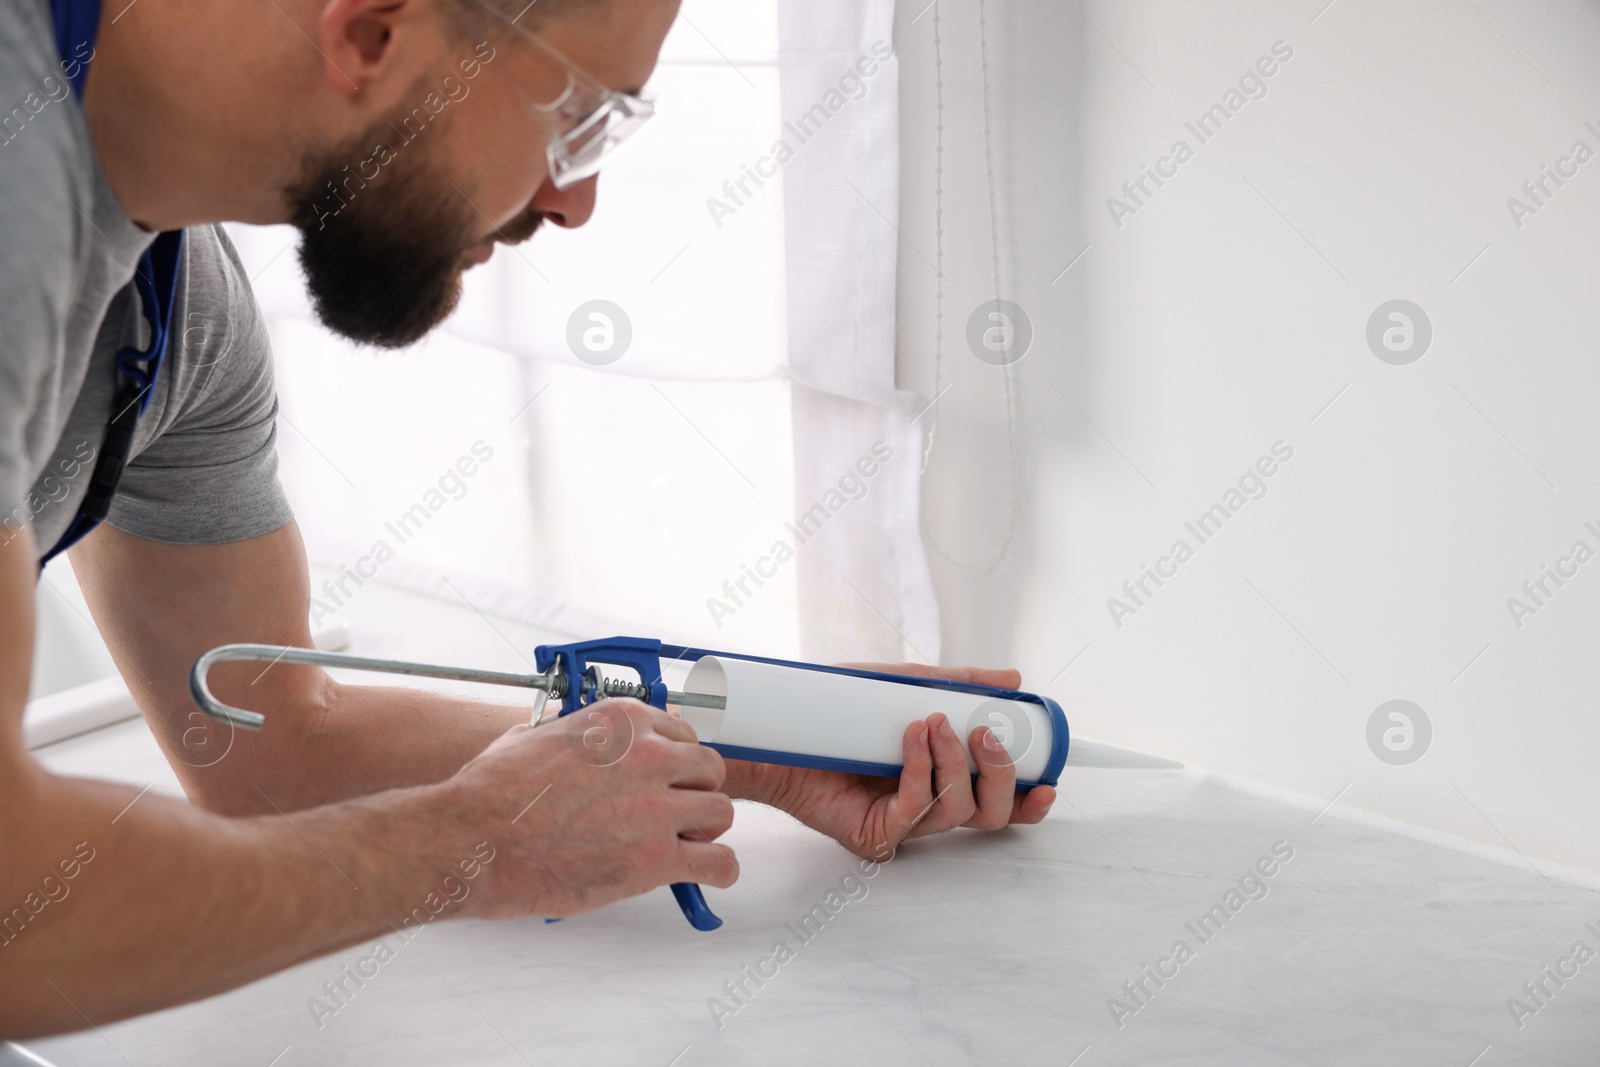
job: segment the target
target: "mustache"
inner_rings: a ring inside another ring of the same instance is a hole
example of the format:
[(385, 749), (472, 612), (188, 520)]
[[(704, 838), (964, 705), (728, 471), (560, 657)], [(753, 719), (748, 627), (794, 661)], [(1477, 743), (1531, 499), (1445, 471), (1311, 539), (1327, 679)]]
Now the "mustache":
[(495, 231), (495, 239), (502, 243), (509, 245), (521, 244), (531, 238), (545, 222), (544, 214), (529, 207), (520, 215), (504, 226)]

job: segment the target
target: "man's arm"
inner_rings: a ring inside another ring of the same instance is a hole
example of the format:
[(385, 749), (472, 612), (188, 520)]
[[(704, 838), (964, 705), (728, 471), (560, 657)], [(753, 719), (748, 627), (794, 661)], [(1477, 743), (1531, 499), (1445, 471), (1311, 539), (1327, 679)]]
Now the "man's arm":
[(212, 721), (198, 711), (188, 690), (188, 674), (197, 657), (220, 644), (243, 642), (310, 646), (308, 565), (298, 526), (292, 523), (272, 533), (242, 541), (212, 545), (177, 545), (148, 540), (104, 524), (69, 553), (95, 620), (135, 698), (192, 802), (225, 814), (255, 814), (300, 808), (365, 795), (382, 789), (443, 781), (517, 722), (527, 722), (527, 708), (481, 702), (411, 688), (337, 684), (320, 668), (252, 663), (221, 664), (211, 672), (212, 689), (223, 702), (266, 714), (265, 728), (255, 733)]
[[(261, 814), (357, 797), (381, 789), (442, 781), (528, 714), (526, 706), (494, 704), (410, 688), (338, 684), (318, 668), (247, 663), (221, 664), (211, 674), (212, 688), (221, 701), (267, 714), (267, 725), (258, 733), (234, 729), (201, 715), (188, 692), (188, 672), (201, 653), (224, 643), (251, 642), (310, 647), (308, 567), (302, 539), (295, 523), (260, 537), (219, 545), (173, 545), (140, 538), (106, 524), (70, 551), (70, 558), (89, 605), (122, 674), (191, 800), (225, 814)], [(723, 790), (735, 798), (767, 800), (778, 785), (773, 768), (733, 761)]]
[[(220, 643), (249, 642), (310, 645), (308, 571), (299, 529), (292, 524), (271, 534), (230, 544), (195, 546), (162, 544), (103, 526), (72, 551), (72, 563), (119, 666), (192, 799), (214, 810), (235, 814), (290, 810), (389, 788), (444, 780), (513, 723), (524, 721), (527, 709), (402, 688), (338, 685), (316, 668), (225, 663), (213, 672), (213, 688), (225, 702), (267, 713), (267, 727), (255, 734), (212, 722), (196, 711), (187, 688), (187, 674), (196, 657)], [(940, 714), (908, 727), (904, 741), (906, 773), (896, 780), (727, 760), (723, 791), (731, 797), (772, 803), (861, 854), (960, 826), (989, 830), (1043, 820), (1056, 794), (1048, 787), (1014, 795), (1015, 771), (1005, 753), (986, 748), (987, 726), (959, 740)], [(1021, 681), (1016, 672), (900, 665), (884, 668), (1013, 688)], [(977, 782), (970, 778), (963, 739), (982, 755)]]
[[(720, 757), (696, 743), (687, 725), (634, 701), (606, 701), (596, 711), (634, 739), (625, 759), (604, 767), (578, 759), (583, 743), (572, 726), (514, 727), (446, 781), (296, 813), (229, 819), (119, 785), (51, 776), (22, 747), (21, 719), (28, 691), (33, 634), (34, 543), (25, 529), (0, 546), (0, 875), (0, 1039), (82, 1028), (222, 991), (295, 963), (386, 932), (432, 899), (457, 901), (450, 914), (490, 917), (576, 914), (671, 881), (727, 886), (738, 876), (731, 850), (710, 842), (732, 823), (732, 805), (717, 789), (724, 774)], [(149, 614), (152, 630), (168, 620)]]

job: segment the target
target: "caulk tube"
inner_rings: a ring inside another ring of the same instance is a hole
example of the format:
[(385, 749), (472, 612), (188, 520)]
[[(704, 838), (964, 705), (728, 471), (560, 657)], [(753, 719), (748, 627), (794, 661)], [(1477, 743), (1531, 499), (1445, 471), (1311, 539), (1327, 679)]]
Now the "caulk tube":
[[(684, 691), (726, 697), (725, 709), (680, 708), (681, 718), (693, 726), (700, 740), (731, 758), (898, 777), (903, 765), (903, 737), (907, 726), (940, 711), (945, 714), (965, 747), (975, 726), (990, 726), (1016, 765), (1019, 784), (1055, 784), (1067, 756), (1067, 727), (1059, 706), (1043, 698), (975, 685), (979, 692), (924, 685), (890, 675), (866, 675), (708, 654), (694, 664), (684, 685)], [(968, 750), (969, 771), (976, 774), (977, 764)]]

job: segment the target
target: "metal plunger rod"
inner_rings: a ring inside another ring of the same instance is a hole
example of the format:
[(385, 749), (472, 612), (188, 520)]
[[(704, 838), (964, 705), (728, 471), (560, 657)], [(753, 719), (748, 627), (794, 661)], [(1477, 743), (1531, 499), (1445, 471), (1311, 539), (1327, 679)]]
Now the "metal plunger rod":
[[(511, 686), (541, 691), (556, 699), (565, 696), (570, 680), (558, 672), (525, 674), (397, 660), (389, 660), (287, 646), (255, 644), (230, 644), (211, 649), (196, 661), (190, 677), (191, 693), (202, 710), (209, 716), (251, 730), (259, 730), (266, 718), (259, 713), (227, 705), (213, 695), (207, 682), (210, 669), (219, 663), (244, 661), (330, 667)], [(725, 709), (725, 696), (668, 692), (668, 703), (684, 706)], [(648, 688), (619, 680), (603, 679), (602, 692), (604, 696), (637, 696)]]

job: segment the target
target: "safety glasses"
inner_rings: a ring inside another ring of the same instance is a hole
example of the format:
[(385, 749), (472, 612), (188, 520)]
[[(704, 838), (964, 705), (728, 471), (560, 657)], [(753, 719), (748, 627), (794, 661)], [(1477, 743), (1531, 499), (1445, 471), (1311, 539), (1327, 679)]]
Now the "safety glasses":
[(505, 15), (489, 0), (474, 1), (542, 52), (565, 72), (567, 85), (552, 102), (542, 103), (523, 96), (529, 107), (543, 118), (551, 135), (546, 149), (552, 182), (559, 189), (564, 189), (598, 173), (605, 162), (655, 115), (654, 103), (646, 96), (636, 96), (610, 89), (527, 28)]

